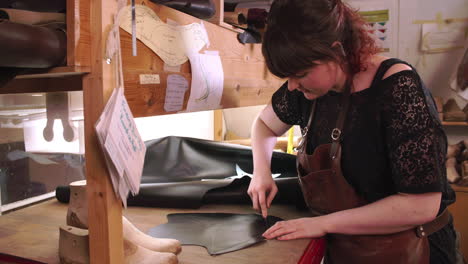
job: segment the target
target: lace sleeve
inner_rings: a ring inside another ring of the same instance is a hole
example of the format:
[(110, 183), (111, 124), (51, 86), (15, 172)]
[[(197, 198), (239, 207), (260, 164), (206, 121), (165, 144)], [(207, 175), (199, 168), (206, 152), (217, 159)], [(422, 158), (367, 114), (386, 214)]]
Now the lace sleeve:
[(302, 94), (302, 93), (295, 90), (290, 92), (287, 88), (287, 81), (273, 94), (271, 103), (274, 111), (280, 120), (287, 124), (292, 125), (297, 125), (303, 123), (303, 115), (302, 117), (304, 100), (306, 100)]
[(412, 71), (405, 71), (393, 75), (383, 81), (387, 84), (384, 93), (384, 102), (382, 118), (385, 129), (385, 136), (394, 184), (398, 192), (413, 193), (420, 193), (443, 190), (442, 181), (446, 176), (444, 166), (446, 147), (446, 137), (438, 122), (431, 113), (433, 106), (432, 102), (428, 100), (431, 96), (426, 96), (429, 92), (425, 88), (416, 72)]

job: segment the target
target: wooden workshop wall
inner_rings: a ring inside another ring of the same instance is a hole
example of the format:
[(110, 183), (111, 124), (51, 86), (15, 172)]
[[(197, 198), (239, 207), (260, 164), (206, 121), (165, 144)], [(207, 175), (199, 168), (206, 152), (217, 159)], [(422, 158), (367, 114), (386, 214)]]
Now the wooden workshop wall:
[[(260, 44), (242, 44), (237, 41), (237, 33), (214, 24), (204, 21), (204, 25), (207, 31), (210, 42), (209, 50), (217, 50), (221, 58), (224, 74), (224, 89), (221, 104), (223, 108), (229, 108), (262, 104), (266, 104), (272, 94), (281, 84), (281, 80), (273, 76), (266, 68), (262, 54)], [(169, 114), (163, 110), (167, 77), (170, 73), (163, 70), (163, 61), (151, 50), (141, 42), (137, 40), (138, 57), (131, 56), (132, 49), (131, 44), (131, 35), (120, 29), (125, 81), (125, 94), (135, 117)], [(146, 0), (135, 1), (150, 7), (154, 10), (161, 20), (165, 22), (168, 17), (182, 25), (202, 21), (198, 19), (164, 6), (156, 5)], [(149, 84), (143, 85), (139, 83), (139, 74), (159, 74), (161, 84)], [(190, 65), (188, 61), (181, 66), (179, 74), (185, 77), (190, 85), (191, 77)], [(190, 92), (186, 92), (184, 102), (184, 110), (186, 107)]]

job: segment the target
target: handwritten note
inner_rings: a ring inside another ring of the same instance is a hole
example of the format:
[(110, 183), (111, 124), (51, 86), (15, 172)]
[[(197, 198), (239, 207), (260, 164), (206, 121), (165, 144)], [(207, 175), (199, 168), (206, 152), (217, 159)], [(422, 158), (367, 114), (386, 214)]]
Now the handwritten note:
[(113, 187), (119, 195), (125, 206), (127, 197), (129, 191), (133, 194), (138, 193), (146, 150), (146, 147), (139, 134), (130, 109), (123, 93), (123, 88), (116, 88), (113, 92), (103, 112), (96, 125), (96, 130), (100, 144), (101, 144)]
[(172, 74), (167, 76), (167, 86), (165, 99), (164, 110), (167, 112), (178, 111), (182, 110), (185, 94), (185, 93), (188, 88), (188, 82), (182, 75)]
[(134, 194), (139, 190), (139, 187), (146, 148), (139, 134), (131, 112), (123, 93), (123, 89), (119, 89), (119, 91), (109, 126), (108, 134), (106, 140), (106, 144), (110, 139), (117, 148), (117, 152), (109, 154), (115, 165), (116, 164), (121, 164), (124, 168), (127, 177), (124, 178), (130, 187), (130, 191)]
[(160, 84), (160, 76), (157, 74), (139, 74), (140, 84)]

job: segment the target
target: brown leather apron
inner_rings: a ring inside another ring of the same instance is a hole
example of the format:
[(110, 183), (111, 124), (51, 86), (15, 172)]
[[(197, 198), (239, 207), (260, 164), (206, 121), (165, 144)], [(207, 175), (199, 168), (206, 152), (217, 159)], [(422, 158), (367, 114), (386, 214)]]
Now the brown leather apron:
[[(307, 136), (315, 110), (316, 101), (314, 101), (308, 123), (303, 134), (303, 139), (298, 148), (297, 165), (300, 185), (307, 205), (313, 217), (362, 206), (369, 203), (359, 195), (343, 176), (341, 168), (341, 147), (340, 143), (341, 133), (349, 104), (350, 89), (347, 88), (343, 97), (343, 107), (339, 114), (335, 129), (332, 132), (332, 143), (319, 145), (311, 155), (307, 155), (305, 151), (307, 144)], [(387, 264), (417, 263), (416, 264), (429, 263), (429, 245), (427, 236), (423, 231), (421, 236), (412, 229), (388, 235), (358, 235), (326, 234), (326, 244), (325, 264)]]

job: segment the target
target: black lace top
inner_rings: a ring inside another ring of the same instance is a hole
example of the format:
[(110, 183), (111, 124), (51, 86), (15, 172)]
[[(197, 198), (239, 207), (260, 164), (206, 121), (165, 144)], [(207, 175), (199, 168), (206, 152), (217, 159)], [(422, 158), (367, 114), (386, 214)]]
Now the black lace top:
[[(345, 178), (367, 201), (372, 202), (399, 192), (408, 193), (442, 192), (442, 201), (439, 213), (455, 200), (455, 195), (446, 178), (445, 159), (447, 147), (446, 136), (441, 126), (432, 98), (415, 71), (407, 70), (396, 73), (382, 80), (383, 75), (393, 63), (402, 62), (393, 58), (383, 62), (377, 72), (371, 87), (350, 95), (350, 106), (343, 129), (342, 146), (342, 167)], [(321, 144), (331, 143), (330, 134), (335, 125), (341, 106), (341, 93), (331, 91), (317, 100), (316, 112), (309, 133), (307, 153), (311, 154), (316, 147)], [(306, 126), (310, 112), (312, 101), (305, 98), (301, 92), (288, 90), (286, 82), (272, 97), (272, 106), (279, 119), (290, 125), (299, 125), (302, 129)]]

